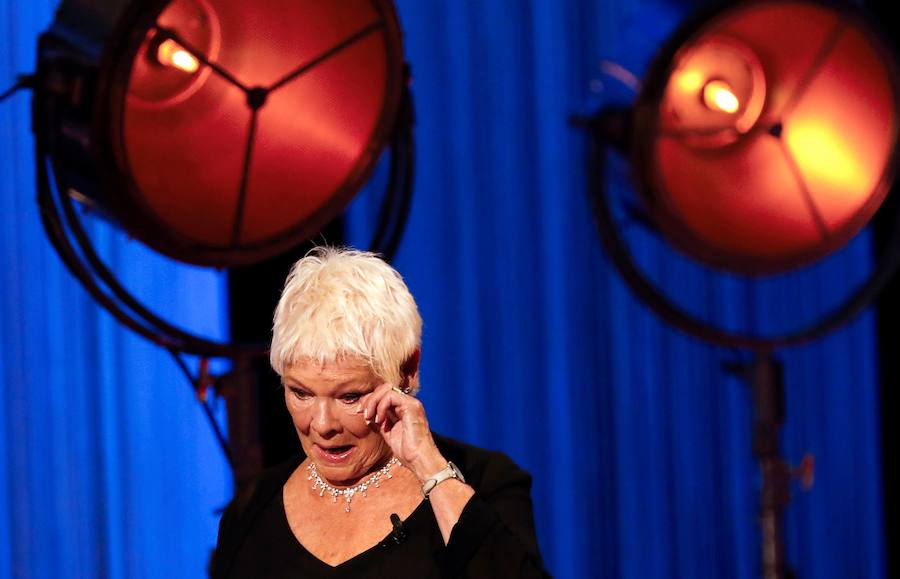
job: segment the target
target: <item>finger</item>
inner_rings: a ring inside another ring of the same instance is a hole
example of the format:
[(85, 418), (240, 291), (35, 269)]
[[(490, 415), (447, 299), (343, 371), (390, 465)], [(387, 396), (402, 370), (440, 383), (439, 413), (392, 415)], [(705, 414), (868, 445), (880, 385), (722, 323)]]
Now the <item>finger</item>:
[(411, 408), (418, 404), (417, 399), (404, 393), (396, 387), (392, 387), (389, 391), (384, 394), (378, 403), (376, 410), (376, 421), (380, 422), (389, 417), (396, 422), (403, 418)]
[(380, 399), (376, 407), (376, 412), (375, 419), (376, 423), (381, 423), (386, 419), (391, 408), (398, 406), (403, 402), (401, 398), (403, 396), (390, 389), (380, 398)]
[(390, 386), (386, 384), (382, 384), (370, 393), (365, 396), (365, 400), (363, 402), (363, 410), (364, 418), (369, 421), (374, 421), (378, 403), (385, 394), (390, 391)]
[(357, 415), (362, 415), (364, 421), (367, 426), (371, 424), (372, 421), (368, 413), (367, 406), (368, 400), (371, 396), (371, 392), (361, 396), (360, 400), (356, 407), (355, 406), (354, 413)]

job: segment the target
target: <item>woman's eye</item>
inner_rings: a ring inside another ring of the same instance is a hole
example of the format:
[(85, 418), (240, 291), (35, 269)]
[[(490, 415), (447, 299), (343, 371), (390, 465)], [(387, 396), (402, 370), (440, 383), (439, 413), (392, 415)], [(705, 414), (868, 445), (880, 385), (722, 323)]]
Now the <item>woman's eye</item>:
[(299, 400), (305, 400), (309, 397), (308, 393), (301, 390), (295, 389), (291, 389), (293, 396)]
[(361, 397), (361, 395), (357, 393), (348, 393), (341, 396), (341, 400), (347, 404), (351, 404), (355, 403), (359, 401)]

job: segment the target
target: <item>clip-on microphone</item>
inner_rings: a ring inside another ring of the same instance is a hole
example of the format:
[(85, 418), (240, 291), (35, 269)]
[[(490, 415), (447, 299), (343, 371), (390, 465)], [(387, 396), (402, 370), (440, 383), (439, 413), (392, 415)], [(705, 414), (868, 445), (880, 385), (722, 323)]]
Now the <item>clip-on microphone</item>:
[[(393, 529), (389, 536), (389, 538), (394, 544), (399, 545), (405, 541), (407, 537), (407, 534), (403, 524), (399, 517), (396, 513), (391, 513), (390, 518)], [(382, 544), (385, 548), (391, 545), (387, 538)]]

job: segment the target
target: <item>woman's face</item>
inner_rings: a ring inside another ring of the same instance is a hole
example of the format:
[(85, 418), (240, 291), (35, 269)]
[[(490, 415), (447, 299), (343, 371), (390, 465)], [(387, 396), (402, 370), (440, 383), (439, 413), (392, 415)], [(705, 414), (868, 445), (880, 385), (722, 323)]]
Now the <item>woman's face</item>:
[(362, 397), (373, 391), (380, 382), (368, 365), (358, 359), (351, 358), (322, 365), (314, 361), (304, 360), (287, 367), (282, 377), (285, 390), (286, 405), (306, 455), (316, 463), (320, 475), (332, 484), (351, 485), (383, 464), (390, 454), (390, 448), (379, 433), (368, 426), (360, 409)]

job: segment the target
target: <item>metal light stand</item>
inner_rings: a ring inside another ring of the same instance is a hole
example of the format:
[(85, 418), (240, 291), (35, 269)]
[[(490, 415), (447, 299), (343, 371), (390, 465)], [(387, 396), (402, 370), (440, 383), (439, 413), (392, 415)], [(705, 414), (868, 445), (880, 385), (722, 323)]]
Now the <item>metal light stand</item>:
[[(609, 107), (592, 116), (571, 118), (571, 124), (586, 130), (590, 138), (588, 161), (589, 195), (601, 240), (608, 256), (631, 292), (663, 321), (704, 342), (750, 352), (754, 355), (750, 363), (728, 365), (725, 369), (742, 378), (751, 388), (754, 407), (752, 449), (761, 469), (760, 510), (762, 565), (764, 579), (791, 579), (795, 574), (788, 569), (783, 529), (784, 514), (790, 499), (790, 481), (799, 477), (807, 488), (812, 484), (812, 458), (805, 457), (799, 468), (793, 469), (781, 457), (779, 438), (785, 415), (783, 372), (782, 364), (772, 356), (776, 349), (813, 341), (839, 328), (869, 306), (892, 278), (900, 263), (900, 205), (895, 213), (893, 232), (884, 255), (870, 276), (833, 309), (805, 326), (782, 334), (767, 336), (741, 334), (715, 326), (684, 310), (648, 279), (636, 264), (627, 245), (621, 236), (608, 199), (606, 184), (606, 154), (611, 150), (628, 157), (631, 151), (632, 109)], [(635, 220), (652, 227), (652, 220), (646, 215), (638, 214)]]

